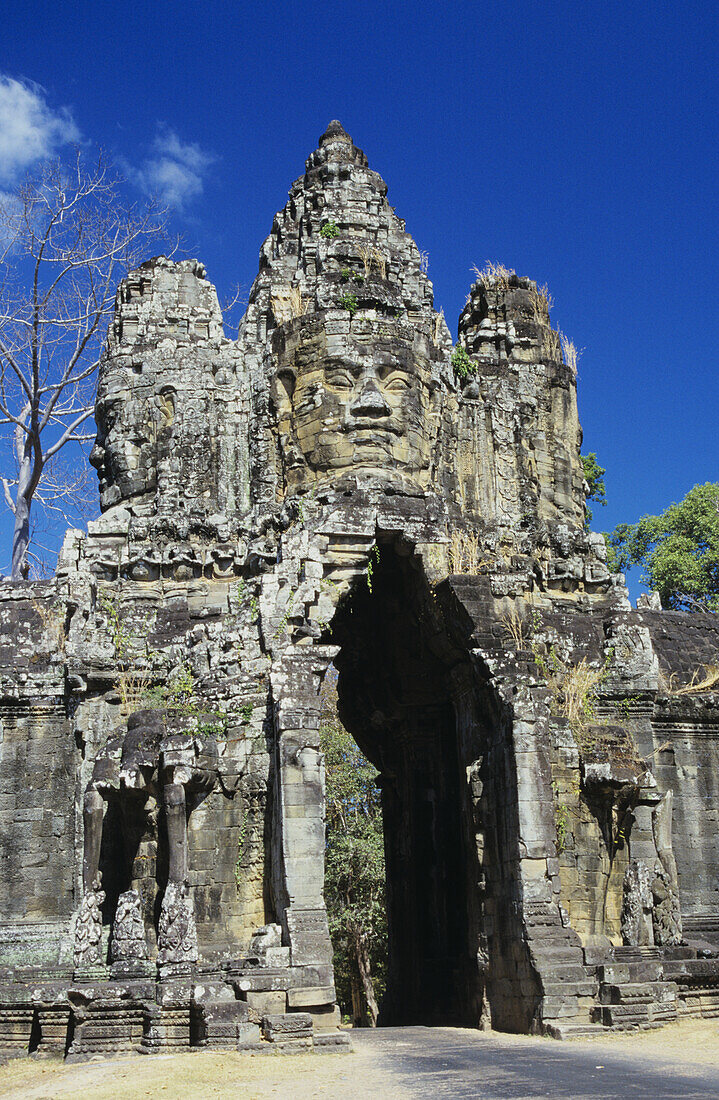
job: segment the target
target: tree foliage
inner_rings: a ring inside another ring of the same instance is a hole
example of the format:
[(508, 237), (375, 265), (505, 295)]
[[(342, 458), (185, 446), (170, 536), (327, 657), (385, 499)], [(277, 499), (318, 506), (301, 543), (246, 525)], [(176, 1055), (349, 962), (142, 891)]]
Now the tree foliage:
[(119, 279), (145, 257), (150, 243), (163, 231), (165, 215), (153, 202), (137, 208), (123, 208), (119, 198), (119, 181), (101, 155), (89, 165), (79, 151), (71, 163), (55, 160), (0, 201), (0, 424), (6, 426), (6, 446), (0, 475), (6, 504), (14, 516), (11, 575), (15, 581), (28, 576), (32, 501), (65, 515), (64, 506), (77, 507), (77, 487), (74, 473), (59, 475), (55, 456), (69, 444), (81, 444), (95, 436), (88, 423), (93, 413), (95, 374)]
[(321, 747), (325, 757), (326, 779), (326, 838), (325, 897), (334, 952), (335, 978), (339, 1003), (344, 1015), (350, 1016), (356, 1024), (375, 1026), (385, 982), (386, 922), (384, 848), (380, 794), (376, 784), (377, 771), (362, 754), (352, 737), (343, 727), (338, 718), (336, 680), (327, 677), (323, 691), (323, 709), (321, 731)]
[(587, 527), (592, 522), (593, 513), (589, 506), (590, 501), (603, 506), (607, 505), (604, 477), (606, 470), (598, 464), (596, 453), (592, 452), (581, 456), (584, 477), (589, 490), (586, 499), (586, 521)]
[(694, 486), (681, 502), (671, 504), (660, 516), (646, 515), (634, 524), (620, 524), (610, 536), (610, 542), (616, 551), (619, 568), (623, 570), (635, 565), (643, 565), (642, 583), (659, 593), (663, 607), (681, 610), (702, 610), (719, 611), (719, 483), (708, 483)]

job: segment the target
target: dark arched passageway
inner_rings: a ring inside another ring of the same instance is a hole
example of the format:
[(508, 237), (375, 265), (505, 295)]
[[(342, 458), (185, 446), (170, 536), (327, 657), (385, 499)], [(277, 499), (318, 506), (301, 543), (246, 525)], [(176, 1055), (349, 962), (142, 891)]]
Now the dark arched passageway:
[(337, 659), (340, 718), (380, 774), (384, 825), (388, 923), (388, 986), (379, 1022), (386, 1024), (415, 1023), (479, 1026), (482, 1017), (484, 980), (482, 961), (481, 897), (482, 853), (477, 844), (470, 769), (481, 753), (458, 734), (458, 694), (462, 689), (462, 655), (450, 645), (440, 611), (424, 578), (419, 559), (400, 554), (389, 542), (373, 554), (368, 580), (360, 582), (336, 614), (331, 639), (341, 647)]

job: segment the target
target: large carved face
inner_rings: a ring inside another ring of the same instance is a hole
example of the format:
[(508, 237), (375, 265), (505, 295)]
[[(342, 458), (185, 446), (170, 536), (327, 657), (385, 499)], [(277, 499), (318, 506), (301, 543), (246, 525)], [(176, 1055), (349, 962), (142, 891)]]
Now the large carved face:
[(317, 317), (281, 333), (275, 343), (275, 373), (274, 395), (279, 415), (281, 444), (288, 488), (297, 488), (336, 473), (359, 469), (425, 482), (430, 459), (432, 386), (427, 348), (422, 337), (406, 324), (362, 321), (349, 334), (329, 335)]
[(111, 393), (98, 397), (96, 408), (97, 437), (88, 460), (98, 471), (101, 506), (105, 509), (119, 502), (136, 498), (154, 489), (156, 480), (154, 453), (157, 433), (156, 412), (144, 393), (132, 395), (126, 390), (119, 393)]

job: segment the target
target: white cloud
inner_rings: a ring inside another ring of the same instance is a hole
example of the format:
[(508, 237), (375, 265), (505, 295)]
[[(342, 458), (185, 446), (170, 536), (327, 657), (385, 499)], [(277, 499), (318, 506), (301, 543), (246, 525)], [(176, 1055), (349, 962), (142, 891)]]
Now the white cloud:
[(54, 154), (60, 146), (68, 142), (79, 141), (80, 133), (69, 111), (63, 108), (55, 113), (47, 104), (44, 91), (39, 85), (0, 75), (0, 182), (12, 183), (28, 168)]
[(180, 208), (202, 193), (205, 176), (216, 157), (202, 150), (197, 143), (182, 143), (174, 130), (162, 129), (153, 143), (153, 155), (147, 159), (139, 174), (141, 185), (149, 192), (154, 193), (169, 206)]

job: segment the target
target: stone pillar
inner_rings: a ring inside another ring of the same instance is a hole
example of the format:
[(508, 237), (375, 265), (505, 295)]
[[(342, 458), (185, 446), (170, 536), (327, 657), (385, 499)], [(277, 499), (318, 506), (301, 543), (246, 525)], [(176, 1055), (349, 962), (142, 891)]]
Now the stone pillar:
[(163, 787), (163, 797), (166, 819), (169, 856), (169, 869), (168, 878), (170, 883), (183, 883), (187, 877), (187, 831), (185, 790), (183, 784), (169, 783)]
[[(656, 874), (656, 868), (661, 868), (655, 838), (655, 812), (662, 799), (651, 771), (646, 771), (643, 776), (637, 794), (637, 801), (632, 811), (634, 818), (629, 839), (630, 859), (624, 878), (621, 922), (622, 936), (626, 946), (655, 946), (653, 913), (654, 899), (652, 884)], [(660, 836), (665, 835), (660, 822)]]
[(93, 972), (97, 968), (102, 968), (104, 963), (102, 955), (102, 919), (101, 906), (105, 899), (105, 893), (101, 888), (101, 876), (98, 872), (90, 889), (85, 892), (76, 919), (74, 935), (74, 965), (75, 973)]
[(141, 900), (137, 891), (129, 890), (119, 896), (114, 920), (110, 945), (110, 954), (113, 978), (121, 978), (142, 976), (150, 972), (154, 968), (148, 959), (148, 954)]
[(166, 783), (163, 789), (169, 856), (168, 882), (163, 899), (158, 931), (158, 963), (162, 977), (189, 973), (198, 960), (198, 947), (193, 905), (187, 880), (187, 828), (185, 787), (178, 783)]
[(310, 651), (288, 654), (272, 677), (276, 738), (276, 795), (277, 827), (275, 831), (274, 874), (277, 915), (290, 951), (291, 966), (301, 970), (295, 976), (297, 985), (288, 995), (289, 1006), (295, 1009), (333, 1005), (335, 1001), (332, 949), (323, 894), (325, 830), (324, 824), (325, 796), (324, 761), (319, 747), (320, 687), (321, 677), (333, 655), (329, 647), (314, 647)]
[(677, 870), (672, 841), (672, 825), (673, 791), (669, 789), (655, 807), (652, 818), (654, 839), (657, 853), (657, 859), (654, 867), (655, 873), (652, 885), (654, 903), (653, 914), (653, 924), (655, 943), (661, 945), (681, 943), (683, 932)]
[(83, 806), (84, 834), (83, 863), (83, 893), (88, 893), (92, 888), (98, 874), (102, 837), (103, 817), (105, 801), (99, 791), (95, 788), (89, 788), (85, 794)]
[(654, 945), (652, 918), (653, 899), (651, 889), (651, 876), (647, 864), (642, 860), (632, 859), (625, 872), (623, 888), (623, 900), (621, 918), (621, 928), (624, 945), (642, 947)]

